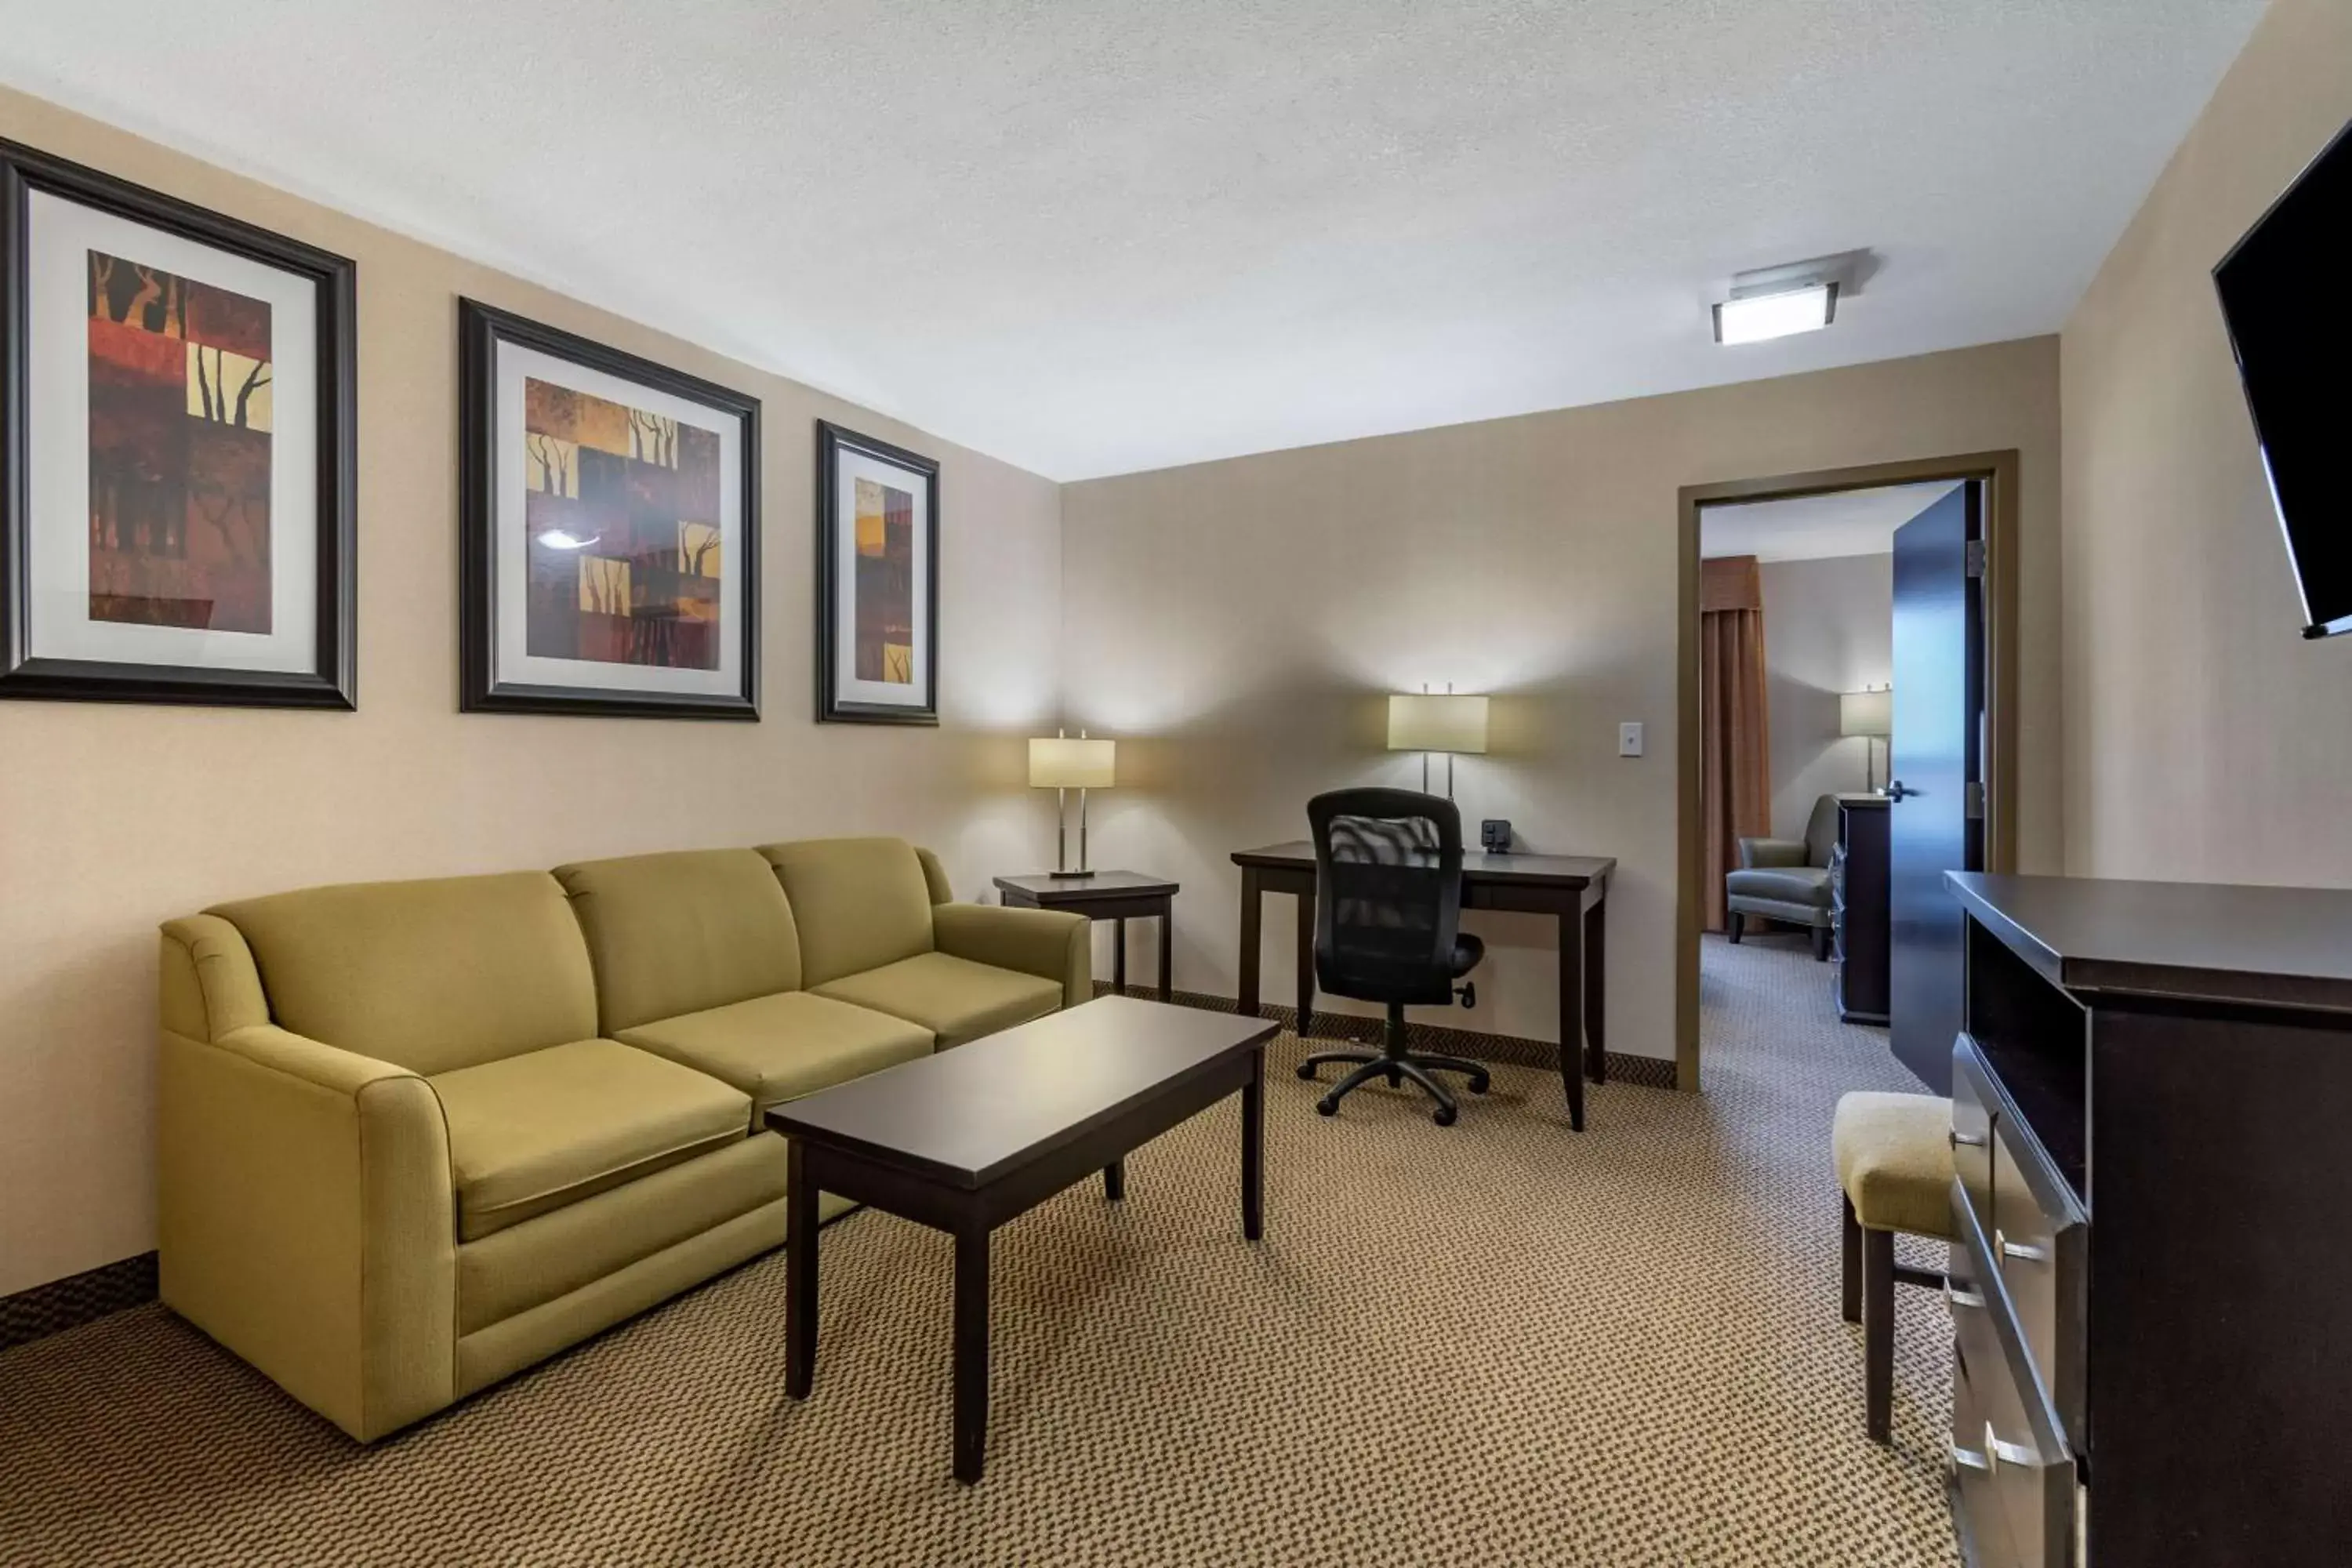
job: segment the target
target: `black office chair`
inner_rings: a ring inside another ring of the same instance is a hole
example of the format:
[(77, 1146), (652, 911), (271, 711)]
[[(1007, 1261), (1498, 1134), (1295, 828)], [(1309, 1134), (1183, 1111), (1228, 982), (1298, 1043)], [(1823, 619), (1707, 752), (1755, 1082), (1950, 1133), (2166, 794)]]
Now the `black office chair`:
[[(1325, 1063), (1357, 1064), (1316, 1106), (1324, 1116), (1336, 1115), (1342, 1098), (1363, 1082), (1383, 1075), (1393, 1088), (1410, 1077), (1438, 1102), (1433, 1119), (1443, 1127), (1456, 1121), (1457, 1103), (1433, 1071), (1465, 1073), (1472, 1093), (1486, 1093), (1490, 1078), (1484, 1066), (1463, 1058), (1411, 1053), (1405, 1048), (1403, 1009), (1408, 1005), (1445, 1005), (1456, 999), (1455, 983), (1484, 956), (1480, 939), (1458, 931), (1463, 851), (1459, 815), (1449, 799), (1402, 790), (1367, 788), (1326, 793), (1307, 805), (1318, 868), (1315, 964), (1319, 986), (1336, 995), (1387, 1004), (1382, 1051), (1350, 1049), (1314, 1052), (1297, 1068), (1301, 1079), (1314, 1079)], [(1458, 994), (1465, 1006), (1475, 1005), (1475, 988), (1465, 984)]]

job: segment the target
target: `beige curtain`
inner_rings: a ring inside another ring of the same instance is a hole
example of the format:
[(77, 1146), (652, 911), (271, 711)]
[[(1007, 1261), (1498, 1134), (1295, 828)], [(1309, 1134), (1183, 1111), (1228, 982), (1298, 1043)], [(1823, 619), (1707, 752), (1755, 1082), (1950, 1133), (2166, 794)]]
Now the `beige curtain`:
[(1705, 837), (1704, 923), (1707, 931), (1726, 928), (1726, 873), (1738, 867), (1737, 838), (1769, 836), (1770, 802), (1764, 634), (1759, 566), (1753, 556), (1706, 559), (1701, 562), (1700, 644), (1702, 813)]

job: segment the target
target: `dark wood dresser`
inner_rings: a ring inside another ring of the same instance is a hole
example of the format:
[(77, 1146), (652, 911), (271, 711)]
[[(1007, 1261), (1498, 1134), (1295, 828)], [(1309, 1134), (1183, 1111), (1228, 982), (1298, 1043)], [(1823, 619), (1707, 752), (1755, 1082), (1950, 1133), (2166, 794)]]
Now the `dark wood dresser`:
[(1955, 1338), (1953, 1493), (1963, 1541), (1972, 1563), (2151, 1568), (2349, 1563), (2352, 1560), (2352, 891), (1948, 874), (1966, 912), (1966, 1028), (1954, 1046), (1955, 1231), (1948, 1296)]
[(1842, 1022), (1883, 1025), (1889, 1022), (1889, 847), (1887, 801), (1882, 795), (1839, 795), (1839, 828), (1831, 865), (1832, 926), (1833, 992)]

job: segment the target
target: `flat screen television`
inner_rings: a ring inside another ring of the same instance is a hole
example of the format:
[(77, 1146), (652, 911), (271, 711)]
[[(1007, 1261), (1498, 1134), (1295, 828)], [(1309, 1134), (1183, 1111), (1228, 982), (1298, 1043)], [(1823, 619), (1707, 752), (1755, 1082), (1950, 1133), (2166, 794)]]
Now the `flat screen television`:
[(2347, 458), (2352, 456), (2352, 312), (2344, 309), (2348, 234), (2352, 234), (2352, 124), (2347, 124), (2214, 268), (2216, 287), (2304, 607), (2306, 638), (2352, 631), (2352, 506), (2347, 506)]

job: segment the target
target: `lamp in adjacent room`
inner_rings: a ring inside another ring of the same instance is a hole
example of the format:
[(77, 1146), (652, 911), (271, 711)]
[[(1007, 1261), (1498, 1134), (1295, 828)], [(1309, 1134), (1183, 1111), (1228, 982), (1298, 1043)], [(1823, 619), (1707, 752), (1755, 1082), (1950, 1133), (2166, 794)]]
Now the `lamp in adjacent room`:
[[(1055, 878), (1088, 877), (1086, 809), (1087, 790), (1112, 786), (1115, 773), (1115, 742), (1109, 739), (1089, 739), (1082, 729), (1080, 737), (1034, 738), (1029, 741), (1029, 782), (1032, 787), (1055, 789), (1057, 794), (1057, 845)], [(1078, 791), (1078, 865), (1071, 868), (1067, 858), (1067, 792), (1073, 788)]]
[(1891, 688), (1843, 693), (1840, 698), (1840, 732), (1843, 737), (1865, 736), (1865, 789), (1874, 794), (1876, 787), (1874, 774), (1874, 742), (1891, 736)]
[(1417, 694), (1396, 693), (1389, 697), (1387, 744), (1390, 751), (1420, 751), (1423, 754), (1423, 791), (1429, 792), (1429, 754), (1440, 752), (1447, 755), (1447, 798), (1453, 798), (1453, 756), (1460, 753), (1483, 754), (1487, 750), (1488, 699), (1486, 695), (1424, 692)]

